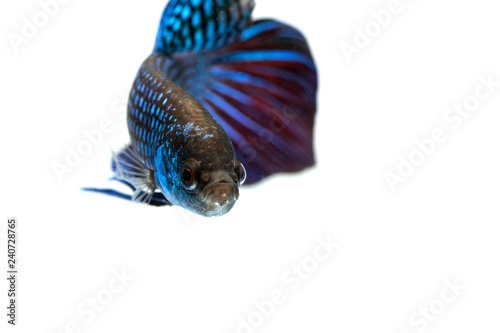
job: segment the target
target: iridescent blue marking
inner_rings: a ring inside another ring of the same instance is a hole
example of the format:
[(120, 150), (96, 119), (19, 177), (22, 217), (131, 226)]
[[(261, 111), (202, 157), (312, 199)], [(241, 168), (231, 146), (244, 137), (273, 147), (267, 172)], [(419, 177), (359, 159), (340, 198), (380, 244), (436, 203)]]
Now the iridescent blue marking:
[(263, 50), (261, 51), (241, 51), (232, 53), (222, 58), (226, 61), (271, 61), (271, 60), (301, 62), (307, 65), (307, 66), (314, 67), (314, 63), (311, 58), (305, 55), (296, 52), (290, 51), (273, 51)]
[(201, 13), (200, 11), (196, 11), (191, 19), (192, 21), (192, 25), (196, 27), (200, 25), (201, 23)]
[(185, 6), (182, 11), (181, 17), (185, 20), (186, 20), (190, 17), (191, 13), (191, 10), (189, 6)]

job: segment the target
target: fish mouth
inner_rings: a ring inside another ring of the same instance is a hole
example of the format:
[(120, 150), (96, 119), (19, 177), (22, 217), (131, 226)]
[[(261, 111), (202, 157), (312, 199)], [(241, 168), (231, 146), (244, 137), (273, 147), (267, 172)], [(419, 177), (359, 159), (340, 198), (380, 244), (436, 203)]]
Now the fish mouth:
[(239, 196), (238, 186), (230, 176), (226, 174), (213, 174), (209, 183), (204, 188), (200, 195), (201, 198), (206, 207), (203, 213), (208, 217), (224, 215), (231, 210)]

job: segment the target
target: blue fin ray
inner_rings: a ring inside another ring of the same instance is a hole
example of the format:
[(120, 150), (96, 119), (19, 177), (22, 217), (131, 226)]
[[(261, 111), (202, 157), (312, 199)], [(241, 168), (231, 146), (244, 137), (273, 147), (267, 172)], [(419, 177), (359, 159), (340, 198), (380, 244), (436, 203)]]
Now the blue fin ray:
[[(82, 188), (83, 191), (99, 193), (123, 199), (125, 200), (134, 201), (133, 196), (129, 194), (125, 194), (116, 190), (112, 189), (90, 188)], [(160, 192), (153, 193), (151, 199), (146, 203), (153, 206), (171, 206), (172, 204), (167, 200), (165, 198)]]
[[(210, 100), (214, 104), (218, 105), (224, 112), (231, 115), (232, 121), (237, 122), (246, 128), (245, 132), (259, 133), (263, 133), (266, 129), (262, 122), (265, 124), (272, 120), (267, 118), (258, 122), (259, 120), (257, 116), (254, 120), (251, 116), (254, 114), (254, 109), (243, 100), (240, 97), (245, 94), (225, 85), (219, 86), (213, 82), (211, 84), (213, 94), (204, 96), (206, 100)], [(279, 145), (286, 145), (287, 143), (279, 136), (274, 136), (274, 144)]]
[(173, 79), (202, 103), (224, 128), (232, 140), (237, 156), (247, 169), (247, 184), (256, 182), (269, 175), (280, 172), (292, 172), (299, 171), (314, 164), (313, 139), (314, 120), (316, 111), (317, 71), (306, 40), (298, 30), (279, 22), (271, 20), (255, 21), (245, 28), (234, 42), (214, 50), (176, 54), (171, 55), (172, 63), (169, 68), (165, 68), (166, 75), (175, 74)]

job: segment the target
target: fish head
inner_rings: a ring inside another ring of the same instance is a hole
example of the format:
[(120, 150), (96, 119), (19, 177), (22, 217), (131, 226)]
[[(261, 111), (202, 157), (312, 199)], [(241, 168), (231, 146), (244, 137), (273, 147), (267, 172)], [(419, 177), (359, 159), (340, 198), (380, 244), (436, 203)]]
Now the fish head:
[(218, 159), (216, 164), (209, 161), (195, 158), (177, 159), (177, 163), (170, 163), (176, 159), (169, 159), (170, 164), (163, 163), (155, 172), (157, 186), (168, 200), (174, 204), (182, 207), (202, 216), (209, 217), (221, 216), (230, 211), (239, 197), (239, 187), (244, 183), (246, 176), (246, 172), (242, 163), (234, 156), (230, 159), (222, 160)]
[(204, 216), (220, 216), (225, 214), (231, 210), (239, 196), (239, 186), (243, 183), (246, 176), (246, 173), (242, 164), (237, 159), (235, 165), (242, 166), (240, 167), (236, 166), (232, 171), (212, 171), (203, 173), (201, 179), (203, 183), (199, 192), (199, 197), (203, 203), (204, 208), (203, 212)]

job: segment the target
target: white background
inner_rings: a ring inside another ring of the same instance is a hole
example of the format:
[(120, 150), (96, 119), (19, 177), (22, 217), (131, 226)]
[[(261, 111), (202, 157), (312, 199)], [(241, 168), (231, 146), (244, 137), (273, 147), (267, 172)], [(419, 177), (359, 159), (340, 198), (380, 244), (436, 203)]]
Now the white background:
[[(6, 322), (7, 286), (4, 277), (0, 284), (1, 332), (64, 332), (67, 324), (74, 321), (82, 332), (237, 332), (238, 317), (247, 318), (256, 310), (254, 302), (268, 299), (275, 288), (286, 293), (286, 299), (253, 332), (446, 332), (498, 332), (500, 328), (499, 211), (500, 87), (456, 130), (442, 119), (446, 110), (474, 93), (481, 75), (500, 81), (500, 22), (496, 2), (488, 0), (462, 1), (401, 0), (401, 12), (348, 63), (339, 46), (344, 42), (352, 44), (357, 30), (373, 20), (369, 13), (387, 8), (389, 1), (296, 1), (258, 0), (254, 18), (273, 17), (295, 25), (308, 36), (319, 69), (320, 85), (316, 132), (317, 166), (301, 174), (274, 177), (255, 187), (244, 189), (232, 212), (220, 218), (204, 219), (175, 208), (153, 208), (78, 190), (81, 186), (108, 185), (110, 149), (127, 142), (126, 123), (115, 110), (117, 100), (127, 95), (139, 65), (151, 51), (164, 1), (73, 0), (63, 5), (49, 22), (15, 52), (6, 34), (22, 32), (23, 17), (30, 18), (42, 9), (36, 0), (3, 1), (0, 6), (1, 36), (1, 134), (2, 150), (1, 233), (5, 233), (7, 217), (19, 218), (19, 270), (18, 325), (14, 331)], [(397, 172), (399, 155), (407, 158), (417, 148), (414, 141), (429, 138), (436, 127), (445, 130), (448, 138), (393, 193), (384, 178), (385, 172)], [(75, 148), (85, 138), (81, 131), (96, 129), (103, 119), (110, 119), (115, 128), (60, 182), (51, 165), (65, 160), (68, 146)], [(317, 237), (334, 239), (342, 245), (292, 292), (283, 277), (292, 266), (309, 260), (317, 245)], [(90, 298), (104, 295), (116, 269), (134, 277), (89, 323), (76, 310)], [(432, 304), (438, 310), (447, 279), (468, 287), (425, 327), (409, 323), (415, 312)], [(6, 270), (5, 239), (1, 239), (1, 268)]]

